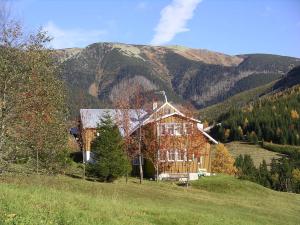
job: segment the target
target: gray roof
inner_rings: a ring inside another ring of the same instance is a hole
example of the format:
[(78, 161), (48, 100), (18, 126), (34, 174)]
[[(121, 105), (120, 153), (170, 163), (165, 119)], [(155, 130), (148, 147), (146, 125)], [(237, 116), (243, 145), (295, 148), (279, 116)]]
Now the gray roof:
[[(121, 124), (122, 118), (124, 114), (122, 110), (118, 109), (80, 109), (80, 116), (82, 125), (84, 129), (89, 128), (96, 128), (99, 123), (101, 122), (101, 117), (102, 119), (104, 115), (109, 114), (114, 122), (119, 126), (120, 131), (123, 136), (124, 132), (124, 131)], [(128, 113), (130, 122), (129, 129), (130, 131), (137, 127), (139, 123), (138, 119), (140, 116), (141, 122), (147, 116), (147, 112), (141, 109), (129, 109)]]

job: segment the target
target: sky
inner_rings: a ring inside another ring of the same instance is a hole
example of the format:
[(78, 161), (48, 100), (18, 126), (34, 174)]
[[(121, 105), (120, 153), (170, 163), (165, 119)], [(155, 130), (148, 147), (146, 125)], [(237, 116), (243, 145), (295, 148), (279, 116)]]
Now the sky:
[(83, 47), (96, 42), (116, 42), (132, 44), (167, 45), (180, 45), (195, 48), (206, 49), (232, 55), (250, 53), (268, 53), (300, 57), (300, 0), (10, 0), (14, 14), (23, 21), (26, 28), (33, 31), (41, 27), (45, 30), (54, 38), (50, 47), (57, 48)]

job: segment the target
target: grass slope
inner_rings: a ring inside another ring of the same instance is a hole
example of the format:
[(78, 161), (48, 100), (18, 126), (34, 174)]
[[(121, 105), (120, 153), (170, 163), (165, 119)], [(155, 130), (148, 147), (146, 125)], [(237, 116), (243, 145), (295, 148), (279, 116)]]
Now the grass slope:
[(193, 183), (192, 187), (188, 189), (169, 183), (158, 183), (146, 181), (143, 185), (139, 185), (135, 179), (130, 180), (128, 184), (121, 180), (113, 184), (91, 182), (62, 176), (55, 177), (39, 176), (19, 177), (8, 176), (0, 178), (0, 224), (224, 224), (300, 224), (300, 195), (276, 192), (247, 181), (238, 180), (232, 177), (222, 176), (204, 178)]
[(278, 158), (282, 157), (282, 155), (278, 153), (271, 151), (265, 149), (258, 145), (255, 145), (244, 142), (235, 141), (227, 144), (226, 145), (232, 156), (235, 158), (241, 154), (243, 155), (247, 154), (250, 155), (253, 160), (256, 167), (258, 167), (264, 158), (265, 159), (267, 164), (271, 163), (272, 158)]

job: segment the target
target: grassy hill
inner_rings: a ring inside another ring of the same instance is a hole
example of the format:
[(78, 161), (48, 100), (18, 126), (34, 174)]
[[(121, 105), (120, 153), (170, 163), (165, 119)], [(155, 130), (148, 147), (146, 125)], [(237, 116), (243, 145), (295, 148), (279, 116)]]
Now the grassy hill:
[(250, 144), (245, 142), (241, 142), (235, 141), (236, 142), (231, 142), (226, 144), (227, 149), (230, 151), (231, 155), (235, 158), (241, 154), (243, 155), (247, 154), (250, 155), (253, 160), (256, 167), (258, 167), (262, 161), (264, 159), (265, 159), (267, 164), (271, 163), (272, 157), (276, 159), (282, 157), (282, 154), (277, 153), (272, 151), (269, 151), (265, 149), (258, 145)]
[(0, 224), (173, 224), (284, 224), (300, 224), (300, 195), (288, 193), (275, 192), (253, 183), (226, 176), (220, 176), (204, 178), (194, 182), (192, 186), (188, 189), (169, 183), (158, 183), (147, 181), (140, 186), (135, 179), (131, 179), (127, 185), (122, 179), (112, 184), (91, 182), (62, 176), (55, 177), (41, 176), (29, 176), (25, 177), (11, 176), (1, 177), (0, 178)]

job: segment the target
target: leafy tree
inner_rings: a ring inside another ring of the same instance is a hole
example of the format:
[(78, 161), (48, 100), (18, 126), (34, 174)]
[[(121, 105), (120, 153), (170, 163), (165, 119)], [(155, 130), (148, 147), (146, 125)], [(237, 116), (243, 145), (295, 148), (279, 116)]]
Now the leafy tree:
[(110, 116), (107, 114), (101, 119), (99, 124), (97, 128), (97, 136), (94, 140), (91, 145), (91, 149), (93, 153), (93, 157), (91, 158), (95, 161), (93, 163), (89, 164), (87, 170), (90, 175), (97, 177), (104, 181), (111, 182), (118, 178), (118, 177), (126, 175), (130, 170), (130, 164), (126, 155), (124, 151), (124, 143), (118, 127), (114, 124)]
[(295, 168), (294, 170), (293, 168), (292, 175), (292, 180), (293, 186), (293, 190), (298, 193), (300, 192), (300, 170), (299, 168)]
[(218, 144), (216, 147), (216, 152), (214, 160), (212, 162), (212, 171), (218, 173), (223, 173), (231, 175), (235, 174), (237, 171), (235, 166), (234, 165), (234, 160), (227, 149), (223, 144)]
[(50, 40), (46, 33), (41, 31), (31, 34), (25, 34), (21, 24), (9, 18), (3, 19), (0, 6), (0, 16), (1, 20), (0, 25), (0, 166), (7, 165), (21, 160), (35, 166), (37, 173), (41, 169), (51, 172), (57, 172), (65, 166), (67, 161), (67, 143), (66, 120), (67, 114), (65, 102), (65, 91), (63, 83), (58, 77), (58, 73), (52, 52), (46, 47)]

